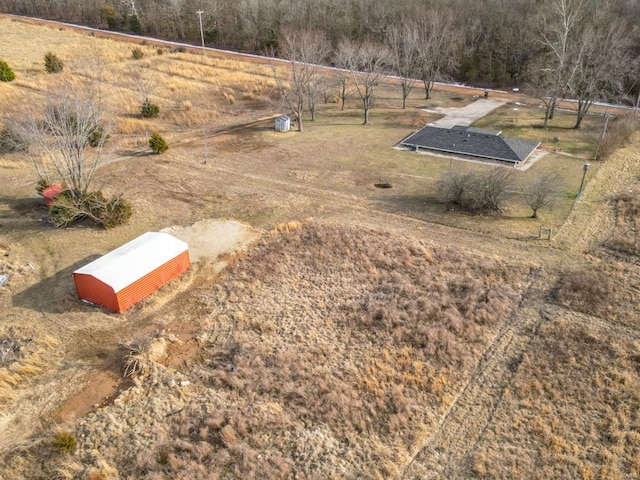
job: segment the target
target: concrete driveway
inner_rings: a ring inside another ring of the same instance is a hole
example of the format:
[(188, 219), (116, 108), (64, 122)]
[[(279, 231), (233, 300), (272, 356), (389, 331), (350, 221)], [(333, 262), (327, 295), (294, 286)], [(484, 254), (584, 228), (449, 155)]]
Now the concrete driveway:
[(455, 125), (459, 125), (468, 126), (478, 119), (481, 118), (493, 110), (503, 105), (508, 102), (501, 100), (480, 98), (474, 102), (462, 108), (444, 108), (438, 107), (434, 109), (424, 109), (427, 111), (444, 115), (444, 117), (433, 123), (433, 126), (449, 128)]

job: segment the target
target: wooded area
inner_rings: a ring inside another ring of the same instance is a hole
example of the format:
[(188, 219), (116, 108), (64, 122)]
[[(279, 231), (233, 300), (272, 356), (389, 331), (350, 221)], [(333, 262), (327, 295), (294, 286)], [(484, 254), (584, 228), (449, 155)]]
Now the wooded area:
[(346, 40), (357, 45), (386, 46), (385, 69), (403, 78), (423, 80), (427, 96), (433, 80), (454, 80), (481, 86), (526, 88), (548, 101), (548, 117), (552, 118), (556, 97), (565, 96), (580, 100), (577, 127), (593, 100), (601, 100), (634, 105), (638, 103), (640, 68), (640, 2), (624, 0), (599, 1), (595, 0), (408, 0), (400, 2), (388, 0), (72, 0), (0, 0), (2, 12), (34, 16), (200, 44), (201, 40), (197, 11), (202, 10), (204, 41), (207, 46), (284, 56), (291, 53), (291, 43), (286, 37), (297, 31), (319, 31), (334, 51), (324, 59), (325, 64), (339, 64), (336, 53)]

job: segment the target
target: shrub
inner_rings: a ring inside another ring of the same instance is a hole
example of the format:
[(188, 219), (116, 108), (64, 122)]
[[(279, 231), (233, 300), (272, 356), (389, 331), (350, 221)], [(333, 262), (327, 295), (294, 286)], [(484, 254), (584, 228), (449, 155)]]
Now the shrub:
[(106, 229), (111, 228), (126, 223), (131, 218), (132, 212), (131, 204), (126, 200), (120, 197), (112, 197), (109, 201), (105, 203), (100, 213), (100, 219), (102, 226)]
[(110, 137), (105, 131), (103, 125), (97, 125), (89, 135), (88, 140), (89, 145), (95, 148), (104, 145), (108, 141)]
[(0, 152), (23, 152), (27, 150), (29, 145), (27, 139), (15, 130), (12, 128), (7, 126), (0, 130)]
[(5, 61), (1, 60), (0, 61), (0, 81), (7, 82), (13, 81), (15, 78), (15, 74), (10, 66)]
[(142, 31), (142, 27), (138, 17), (134, 14), (131, 15), (130, 14), (127, 21), (129, 30), (133, 33), (141, 33)]
[(119, 196), (114, 197), (107, 199), (100, 191), (88, 192), (84, 194), (74, 196), (71, 191), (66, 190), (59, 195), (52, 207), (49, 213), (52, 223), (57, 227), (66, 227), (86, 218), (92, 219), (95, 223), (107, 229), (126, 223), (130, 218), (132, 214), (132, 208), (129, 202)]
[(507, 190), (511, 185), (514, 171), (501, 167), (497, 167), (488, 171), (466, 172), (450, 171), (444, 174), (440, 179), (437, 186), (439, 195), (444, 202), (472, 213), (501, 213), (503, 200)]
[(159, 133), (155, 132), (151, 134), (149, 141), (149, 146), (155, 154), (160, 154), (166, 152), (168, 149), (168, 145), (163, 137)]
[(109, 5), (105, 5), (101, 11), (101, 16), (107, 23), (109, 30), (117, 30), (121, 29), (123, 25), (123, 21), (122, 17), (118, 14), (113, 6)]
[(63, 71), (64, 64), (62, 60), (54, 54), (50, 52), (45, 54), (44, 61), (45, 68), (48, 73), (57, 73)]
[(144, 56), (144, 52), (138, 47), (134, 47), (132, 50), (132, 58), (136, 60), (139, 60), (143, 58)]
[(141, 113), (144, 118), (152, 118), (158, 116), (160, 110), (158, 105), (151, 102), (146, 98), (143, 103), (141, 109)]
[(54, 438), (53, 445), (63, 453), (73, 453), (77, 446), (77, 440), (74, 434), (70, 432), (66, 431), (59, 431)]
[(49, 211), (49, 217), (54, 226), (60, 228), (69, 226), (86, 217), (86, 216), (78, 207), (71, 197), (68, 191), (62, 191)]
[(38, 181), (36, 187), (36, 192), (39, 196), (43, 196), (43, 194), (44, 190), (45, 190), (51, 186), (49, 180), (43, 177), (41, 177)]

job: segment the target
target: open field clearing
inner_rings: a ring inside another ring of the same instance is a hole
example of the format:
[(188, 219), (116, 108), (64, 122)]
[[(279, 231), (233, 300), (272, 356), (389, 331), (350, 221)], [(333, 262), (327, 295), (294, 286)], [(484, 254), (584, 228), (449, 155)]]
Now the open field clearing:
[[(478, 100), (479, 92), (437, 86), (432, 99), (416, 88), (403, 111), (399, 86), (383, 82), (368, 126), (363, 126), (359, 99), (351, 96), (343, 112), (338, 103), (320, 103), (315, 122), (305, 119), (305, 132), (274, 132), (272, 119), (283, 112), (271, 66), (259, 62), (185, 51), (149, 42), (143, 44), (0, 18), (0, 53), (16, 71), (16, 81), (0, 84), (0, 128), (38, 114), (61, 91), (100, 84), (113, 130), (94, 184), (106, 193), (124, 196), (134, 207), (129, 223), (104, 231), (85, 221), (69, 229), (54, 229), (35, 189), (38, 178), (26, 153), (0, 152), (0, 272), (10, 275), (0, 298), (0, 479), (251, 478), (634, 478), (639, 473), (639, 429), (640, 283), (638, 208), (640, 161), (638, 134), (604, 161), (592, 161), (604, 117), (587, 116), (580, 131), (571, 129), (572, 113), (561, 111), (544, 131), (538, 101), (520, 95), (494, 94), (506, 103), (473, 125), (540, 142), (549, 152), (526, 169), (515, 169), (501, 215), (474, 215), (449, 209), (439, 198), (436, 184), (446, 172), (482, 172), (494, 166), (394, 148), (406, 136), (441, 117), (433, 109), (462, 107)], [(191, 244), (193, 269), (121, 315), (78, 302), (71, 272), (144, 232), (165, 230)], [(554, 173), (559, 186), (552, 205), (533, 219), (523, 193), (540, 173)], [(62, 73), (47, 75), (41, 59), (52, 50), (66, 62)], [(151, 131), (164, 135), (170, 149), (154, 156), (147, 145)], [(147, 96), (161, 107), (157, 118), (142, 118), (139, 107)], [(582, 196), (576, 200), (585, 162), (591, 164)], [(78, 440), (65, 454), (65, 434)], [(552, 229), (551, 239), (539, 238), (540, 227)], [(132, 47), (143, 50), (143, 59), (132, 58)]]

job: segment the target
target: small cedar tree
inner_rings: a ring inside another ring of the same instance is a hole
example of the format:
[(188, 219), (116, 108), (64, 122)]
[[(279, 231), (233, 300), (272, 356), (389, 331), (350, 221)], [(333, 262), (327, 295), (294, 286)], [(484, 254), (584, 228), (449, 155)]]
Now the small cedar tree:
[(128, 24), (129, 31), (137, 34), (142, 33), (142, 27), (139, 18), (134, 14), (129, 15), (127, 22)]
[(158, 116), (160, 110), (158, 105), (151, 102), (146, 98), (143, 103), (141, 107), (141, 113), (144, 118), (152, 118)]
[(44, 57), (44, 62), (45, 68), (48, 73), (57, 73), (62, 71), (64, 67), (64, 63), (58, 56), (51, 52), (47, 52)]
[(15, 74), (12, 69), (7, 63), (6, 61), (0, 60), (0, 81), (5, 82), (9, 82), (14, 80), (15, 78)]
[(168, 145), (164, 138), (157, 132), (151, 134), (149, 141), (149, 146), (154, 153), (159, 154), (166, 152), (168, 149)]

